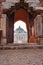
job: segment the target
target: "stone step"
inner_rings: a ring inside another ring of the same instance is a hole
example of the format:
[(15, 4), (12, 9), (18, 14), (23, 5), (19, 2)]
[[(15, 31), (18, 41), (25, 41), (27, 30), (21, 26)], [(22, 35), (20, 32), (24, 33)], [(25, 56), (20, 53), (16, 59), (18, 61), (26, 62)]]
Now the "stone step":
[(11, 43), (13, 44), (1, 45), (0, 46), (0, 50), (5, 50), (12, 49), (10, 50), (17, 49), (35, 49), (40, 48), (38, 49), (43, 49), (43, 45), (35, 45), (23, 44), (15, 44)]

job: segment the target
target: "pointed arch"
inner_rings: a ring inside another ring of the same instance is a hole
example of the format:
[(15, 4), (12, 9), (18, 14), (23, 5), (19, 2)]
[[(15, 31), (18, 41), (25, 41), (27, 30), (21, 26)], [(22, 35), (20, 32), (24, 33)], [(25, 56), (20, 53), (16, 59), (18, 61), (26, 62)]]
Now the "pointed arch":
[(25, 21), (19, 20), (18, 21), (14, 23), (14, 45), (16, 43), (20, 43), (21, 44), (22, 43), (23, 44), (28, 42), (28, 35), (26, 25), (24, 22)]
[(16, 23), (16, 21), (20, 20), (24, 22), (26, 25), (27, 30), (28, 34), (28, 43), (29, 41), (29, 17), (28, 13), (25, 9), (21, 8), (17, 10), (14, 15), (14, 23)]

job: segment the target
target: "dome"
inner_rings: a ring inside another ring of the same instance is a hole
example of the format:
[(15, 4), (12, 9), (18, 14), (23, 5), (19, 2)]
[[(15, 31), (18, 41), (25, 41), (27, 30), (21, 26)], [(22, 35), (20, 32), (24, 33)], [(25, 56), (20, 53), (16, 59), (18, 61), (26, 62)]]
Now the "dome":
[(16, 33), (26, 33), (26, 31), (24, 31), (24, 28), (23, 30), (20, 26), (13, 32)]

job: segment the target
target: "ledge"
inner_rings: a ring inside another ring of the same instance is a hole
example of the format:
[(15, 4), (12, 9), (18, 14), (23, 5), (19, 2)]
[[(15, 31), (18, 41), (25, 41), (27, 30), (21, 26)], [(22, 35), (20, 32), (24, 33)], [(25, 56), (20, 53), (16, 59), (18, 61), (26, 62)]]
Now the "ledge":
[(21, 49), (43, 49), (43, 45), (35, 45), (23, 44), (10, 44), (8, 45), (0, 45), (0, 50), (10, 50)]

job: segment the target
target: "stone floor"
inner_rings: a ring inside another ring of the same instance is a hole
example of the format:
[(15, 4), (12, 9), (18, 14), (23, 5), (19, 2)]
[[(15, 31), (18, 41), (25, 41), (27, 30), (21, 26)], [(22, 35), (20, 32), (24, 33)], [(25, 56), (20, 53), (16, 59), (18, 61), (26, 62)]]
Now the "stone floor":
[(43, 49), (16, 49), (14, 50), (0, 50), (0, 65), (43, 65)]

